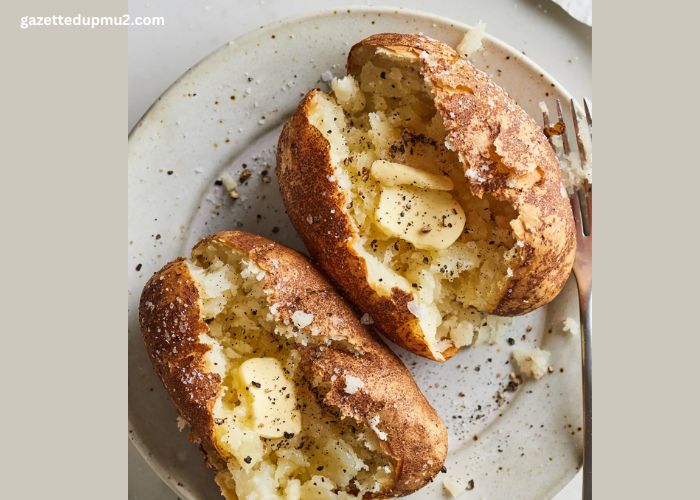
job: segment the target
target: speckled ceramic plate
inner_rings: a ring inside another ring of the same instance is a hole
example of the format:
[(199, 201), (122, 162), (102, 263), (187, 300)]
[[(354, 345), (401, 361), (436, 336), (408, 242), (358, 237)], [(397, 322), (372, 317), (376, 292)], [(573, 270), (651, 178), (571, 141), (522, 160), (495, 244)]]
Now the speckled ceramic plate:
[[(220, 229), (240, 228), (262, 234), (306, 253), (285, 215), (274, 176), (274, 150), (281, 126), (308, 88), (325, 85), (321, 75), (344, 74), (344, 61), (352, 44), (375, 32), (421, 32), (455, 46), (469, 27), (424, 13), (371, 8), (326, 12), (264, 27), (222, 47), (186, 73), (164, 93), (132, 131), (129, 142), (129, 437), (155, 470), (183, 499), (221, 499), (199, 451), (176, 426), (176, 413), (147, 358), (138, 325), (137, 308), (140, 291), (150, 275), (175, 256), (187, 255), (193, 243), (203, 236)], [(550, 305), (514, 321), (500, 343), (464, 350), (443, 365), (425, 360), (394, 346), (449, 429), (449, 454), (446, 472), (413, 496), (417, 498), (443, 498), (445, 478), (461, 484), (463, 498), (518, 499), (549, 499), (571, 479), (579, 466), (581, 453), (580, 377), (578, 339), (560, 329), (563, 318), (578, 315), (574, 283), (570, 281), (562, 294)], [(504, 43), (486, 35), (483, 49), (472, 61), (502, 85), (529, 113), (538, 118), (538, 101), (558, 97), (566, 101), (571, 96), (534, 63)], [(508, 390), (511, 350), (536, 345), (551, 351), (553, 372), (536, 382), (527, 382), (513, 391)], [(235, 204), (215, 181), (225, 170), (237, 178), (244, 165), (253, 172)]]

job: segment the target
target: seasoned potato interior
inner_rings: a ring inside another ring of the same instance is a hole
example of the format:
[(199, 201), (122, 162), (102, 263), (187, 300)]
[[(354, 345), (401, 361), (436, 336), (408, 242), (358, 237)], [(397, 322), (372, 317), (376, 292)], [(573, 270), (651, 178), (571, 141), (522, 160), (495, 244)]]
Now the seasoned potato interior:
[(376, 435), (349, 419), (342, 419), (318, 402), (324, 390), (320, 384), (310, 384), (300, 366), (300, 346), (314, 340), (311, 335), (303, 336), (300, 332), (313, 329), (313, 316), (303, 311), (295, 312), (289, 325), (280, 321), (274, 307), (268, 307), (264, 284), (265, 272), (242, 256), (210, 246), (188, 266), (200, 290), (202, 314), (209, 326), (209, 332), (201, 335), (200, 340), (211, 347), (204, 359), (209, 371), (219, 374), (223, 381), (221, 391), (213, 409), (216, 446), (227, 462), (228, 472), (218, 473), (217, 480), (228, 498), (253, 499), (361, 498), (366, 491), (380, 491), (392, 477), (392, 462), (379, 450)]
[(367, 261), (370, 284), (379, 293), (386, 296), (394, 286), (407, 291), (414, 297), (408, 308), (418, 318), (434, 353), (438, 354), (453, 345), (459, 347), (485, 341), (507, 320), (479, 313), (494, 308), (502, 296), (513, 272), (509, 264), (517, 244), (509, 223), (518, 216), (511, 206), (486, 195), (480, 199), (469, 190), (469, 176), (478, 176), (478, 171), (470, 168), (466, 173), (456, 153), (446, 147), (444, 126), (414, 60), (397, 61), (378, 51), (362, 68), (357, 79), (350, 76), (332, 81), (332, 94), (318, 93), (311, 104), (310, 122), (329, 140), (336, 179), (346, 198), (345, 212), (352, 218), (361, 237), (352, 243), (356, 252)]

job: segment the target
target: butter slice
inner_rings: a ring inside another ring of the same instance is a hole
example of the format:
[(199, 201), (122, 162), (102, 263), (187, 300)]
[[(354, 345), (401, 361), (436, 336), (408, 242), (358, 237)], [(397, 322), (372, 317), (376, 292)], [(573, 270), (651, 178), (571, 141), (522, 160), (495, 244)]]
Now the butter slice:
[(422, 190), (411, 187), (398, 186), (383, 188), (375, 215), (376, 223), (387, 235), (397, 237), (410, 242), (418, 249), (440, 250), (447, 248), (458, 239), (464, 228), (466, 221), (465, 213), (460, 205), (447, 191)]
[(452, 181), (447, 175), (438, 175), (410, 166), (402, 164), (390, 162), (383, 160), (378, 160), (373, 162), (369, 173), (382, 184), (386, 186), (411, 185), (421, 188), (431, 189), (443, 191), (450, 191), (455, 187)]
[(246, 394), (245, 398), (249, 403), (256, 431), (262, 438), (281, 438), (287, 433), (299, 433), (301, 429), (301, 415), (297, 407), (297, 402), (294, 385), (287, 377), (280, 362), (274, 358), (253, 358), (242, 363), (238, 370), (238, 376)]

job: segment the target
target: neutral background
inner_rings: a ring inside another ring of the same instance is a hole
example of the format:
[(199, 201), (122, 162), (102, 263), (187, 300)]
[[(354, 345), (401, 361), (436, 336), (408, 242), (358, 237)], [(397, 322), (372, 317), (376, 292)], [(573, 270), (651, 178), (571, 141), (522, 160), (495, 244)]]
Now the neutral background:
[[(129, 129), (143, 115), (150, 105), (173, 81), (194, 64), (224, 43), (260, 26), (286, 17), (297, 16), (318, 10), (350, 5), (345, 1), (320, 0), (300, 2), (277, 0), (238, 2), (227, 0), (208, 0), (202, 3), (185, 0), (151, 0), (130, 3), (130, 15), (135, 16), (166, 16), (166, 26), (156, 28), (129, 28)], [(365, 2), (371, 5), (386, 5), (423, 10), (473, 25), (482, 19), (486, 24), (488, 33), (524, 52), (578, 98), (592, 96), (591, 59), (591, 28), (575, 20), (550, 0), (446, 0), (426, 2), (413, 0), (398, 2)], [(155, 475), (134, 448), (129, 445), (129, 495), (131, 499), (171, 500), (177, 497)], [(579, 477), (558, 496), (556, 500), (571, 500), (580, 498)]]

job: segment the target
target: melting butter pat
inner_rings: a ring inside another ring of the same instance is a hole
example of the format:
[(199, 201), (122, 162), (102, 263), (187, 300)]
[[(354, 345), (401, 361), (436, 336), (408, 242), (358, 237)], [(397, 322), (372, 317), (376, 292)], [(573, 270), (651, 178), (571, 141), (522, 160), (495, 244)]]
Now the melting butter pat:
[(410, 166), (402, 164), (390, 162), (383, 160), (378, 160), (373, 162), (369, 173), (382, 184), (386, 186), (411, 185), (421, 188), (431, 189), (443, 191), (450, 191), (455, 187), (452, 181), (447, 175), (438, 175)]
[(456, 241), (462, 232), (466, 221), (465, 213), (457, 201), (446, 191), (423, 190), (410, 187), (399, 186), (383, 188), (375, 215), (376, 224), (389, 236), (398, 237), (411, 243), (417, 248), (422, 249), (439, 250), (447, 248)]
[(242, 363), (238, 370), (239, 381), (244, 389), (245, 398), (249, 403), (256, 432), (263, 438), (281, 438), (287, 433), (297, 434), (301, 429), (301, 415), (298, 409), (294, 385), (287, 377), (280, 362), (274, 358), (253, 358)]

